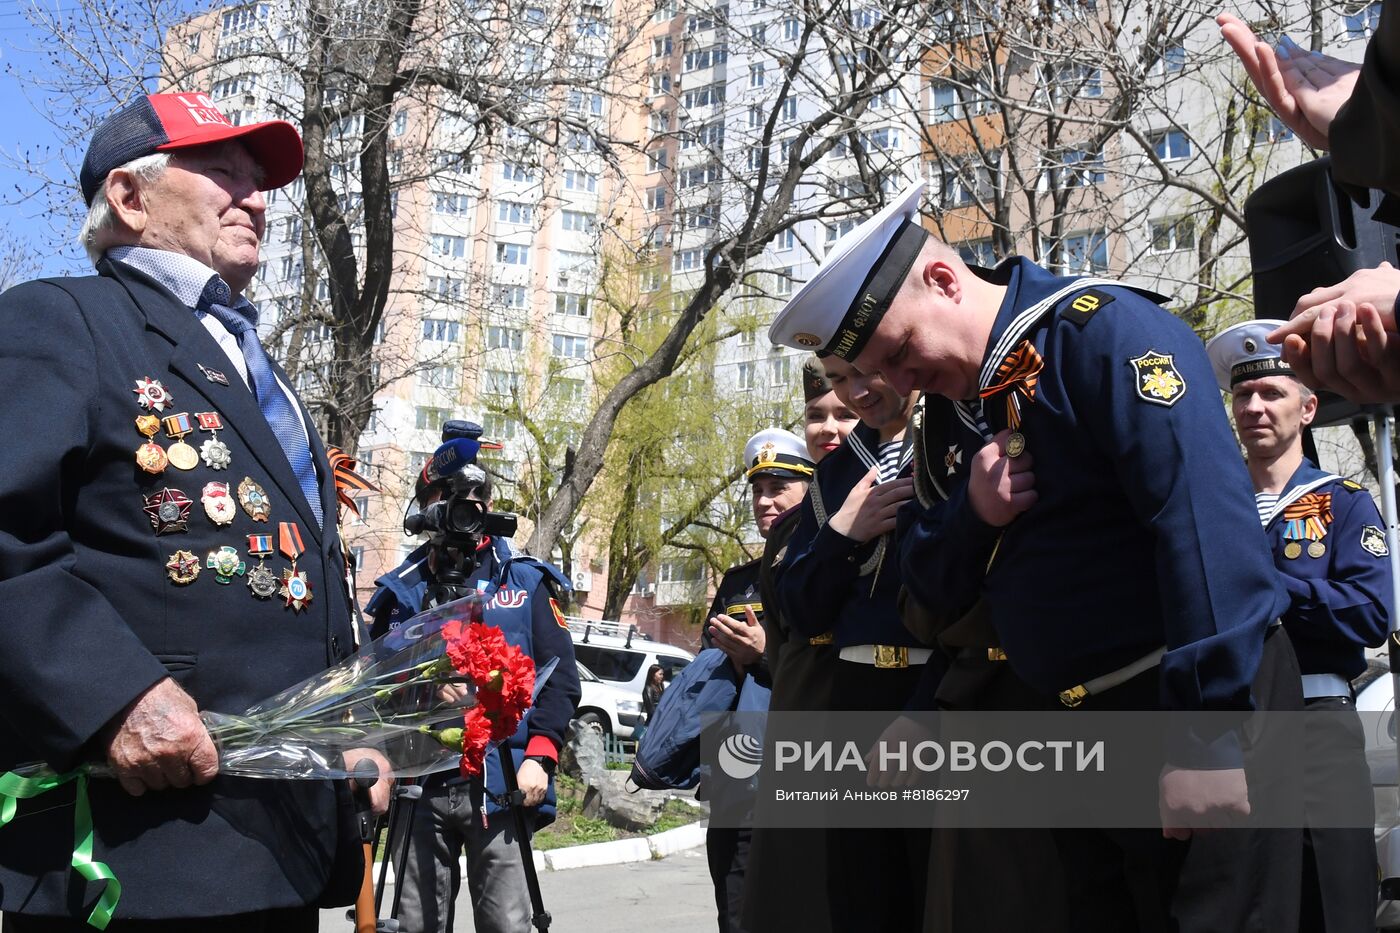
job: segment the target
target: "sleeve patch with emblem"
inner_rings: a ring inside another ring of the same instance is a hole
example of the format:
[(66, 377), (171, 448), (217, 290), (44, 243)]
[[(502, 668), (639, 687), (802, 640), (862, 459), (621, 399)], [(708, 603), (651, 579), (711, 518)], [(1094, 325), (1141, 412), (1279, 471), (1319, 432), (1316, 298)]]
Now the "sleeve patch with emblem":
[(1362, 530), (1360, 543), (1362, 548), (1376, 557), (1384, 557), (1390, 554), (1383, 530), (1375, 525), (1366, 525)]
[(1171, 407), (1185, 394), (1187, 387), (1183, 377), (1175, 366), (1173, 355), (1160, 353), (1154, 350), (1150, 350), (1142, 356), (1128, 361), (1134, 368), (1136, 394), (1143, 400), (1150, 403)]
[(555, 599), (551, 597), (548, 601), (556, 623), (562, 628), (568, 629), (567, 622)]
[(1099, 290), (1089, 289), (1077, 295), (1061, 312), (1062, 316), (1081, 327), (1085, 326), (1095, 313), (1115, 300), (1113, 296)]

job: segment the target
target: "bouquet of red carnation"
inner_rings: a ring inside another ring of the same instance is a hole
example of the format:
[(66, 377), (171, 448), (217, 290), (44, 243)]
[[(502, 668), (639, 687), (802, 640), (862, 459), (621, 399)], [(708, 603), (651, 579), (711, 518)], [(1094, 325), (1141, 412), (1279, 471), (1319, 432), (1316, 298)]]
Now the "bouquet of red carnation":
[(518, 647), (508, 644), (501, 630), (474, 621), (467, 624), (454, 620), (442, 627), (447, 656), (456, 671), (470, 680), (475, 686), (476, 704), (465, 711), (461, 737), (461, 773), (468, 778), (482, 774), (485, 754), (491, 743), (504, 741), (515, 733), (524, 714), (532, 703), (535, 680), (535, 669), (532, 660)]

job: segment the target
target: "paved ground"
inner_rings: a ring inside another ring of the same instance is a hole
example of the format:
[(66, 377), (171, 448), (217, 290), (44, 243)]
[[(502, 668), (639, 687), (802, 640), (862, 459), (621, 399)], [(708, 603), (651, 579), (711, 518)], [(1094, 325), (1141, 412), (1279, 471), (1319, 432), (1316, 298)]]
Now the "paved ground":
[[(551, 933), (708, 933), (715, 929), (715, 908), (703, 847), (655, 861), (542, 873), (540, 877), (545, 905), (552, 915)], [(340, 910), (322, 912), (321, 933), (349, 933), (352, 928)], [(464, 892), (458, 903), (456, 933), (473, 932), (469, 899)]]

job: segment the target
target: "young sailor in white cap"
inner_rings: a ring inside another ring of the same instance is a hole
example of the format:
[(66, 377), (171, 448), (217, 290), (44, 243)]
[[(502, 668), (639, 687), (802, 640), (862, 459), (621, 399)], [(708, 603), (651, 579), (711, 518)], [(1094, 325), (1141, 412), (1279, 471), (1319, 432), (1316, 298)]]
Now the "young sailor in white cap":
[[(1316, 416), (1318, 400), (1282, 358), (1281, 348), (1265, 338), (1284, 321), (1252, 320), (1224, 329), (1206, 345), (1220, 388), (1228, 395), (1263, 525), (1291, 603), (1282, 620), (1297, 653), (1306, 708), (1331, 713), (1306, 717), (1304, 791), (1311, 802), (1348, 797), (1369, 806), (1372, 798), (1361, 720), (1356, 713), (1350, 680), (1365, 671), (1364, 648), (1381, 646), (1388, 630), (1391, 568), (1380, 516), (1371, 495), (1359, 484), (1320, 469), (1304, 457), (1304, 432)], [(1300, 930), (1363, 930), (1373, 925), (1377, 868), (1372, 829), (1312, 827), (1306, 829)]]
[[(920, 225), (918, 184), (847, 236), (775, 320), (769, 335), (776, 342), (828, 351), (864, 374), (879, 373), (899, 393), (919, 389), (952, 399), (946, 503), (918, 514), (901, 542), (903, 584), (924, 609), (956, 620), (981, 598), (1009, 664), (1029, 686), (1069, 708), (1246, 710), (1258, 673), (1297, 670), (1285, 637), (1265, 634), (1288, 604), (1259, 524), (1231, 431), (1213, 391), (1211, 369), (1197, 335), (1145, 293), (1111, 280), (1061, 278), (1020, 257), (978, 274)], [(1227, 732), (1218, 743), (1185, 733), (1173, 740), (1158, 787), (1164, 830), (1057, 830), (1066, 871), (1069, 927), (1075, 931), (1153, 929), (1174, 921), (1179, 930), (1246, 928), (1264, 910), (1266, 929), (1296, 928), (1286, 906), (1249, 883), (1251, 859), (1269, 856), (1240, 831), (1220, 831), (1208, 846), (1189, 838), (1200, 817), (1243, 816), (1249, 806), (1242, 751)], [(1296, 687), (1292, 694), (1256, 698), (1270, 709), (1302, 704)], [(1144, 889), (1161, 893), (1158, 899), (1131, 896)], [(1221, 859), (1222, 843), (1240, 850)]]

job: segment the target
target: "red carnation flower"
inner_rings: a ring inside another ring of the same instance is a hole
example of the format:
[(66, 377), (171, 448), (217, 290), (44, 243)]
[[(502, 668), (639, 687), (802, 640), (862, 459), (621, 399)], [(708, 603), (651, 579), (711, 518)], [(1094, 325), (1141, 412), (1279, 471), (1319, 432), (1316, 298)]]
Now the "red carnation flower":
[(460, 765), (460, 771), (463, 776), (468, 778), (481, 775), (484, 767), (484, 760), (487, 749), (492, 738), (492, 725), (480, 707), (474, 707), (467, 710), (464, 716), (463, 753)]

